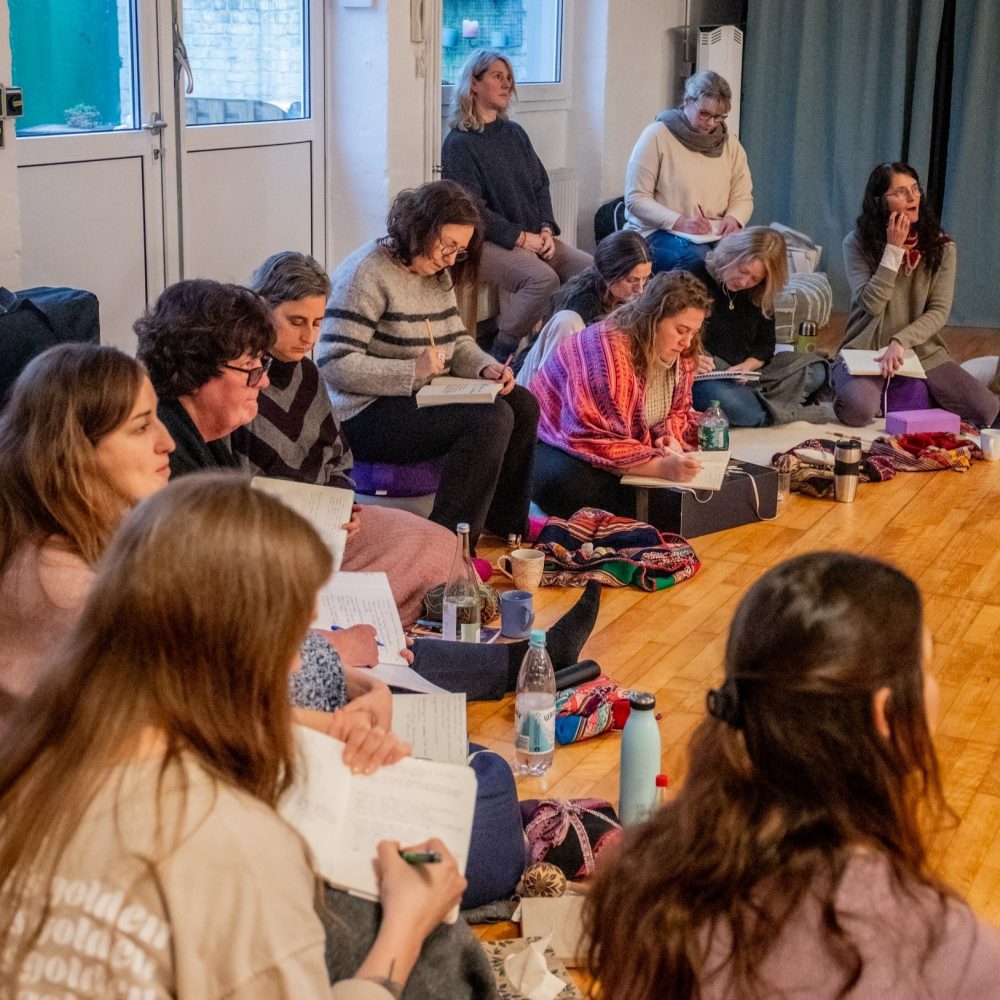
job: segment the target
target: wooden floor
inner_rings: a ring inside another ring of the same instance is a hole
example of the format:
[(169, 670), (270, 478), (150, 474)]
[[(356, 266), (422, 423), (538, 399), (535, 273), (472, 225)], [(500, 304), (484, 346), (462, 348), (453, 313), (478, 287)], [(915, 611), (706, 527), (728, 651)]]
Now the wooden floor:
[[(703, 716), (705, 691), (720, 680), (724, 642), (733, 610), (747, 587), (761, 572), (792, 555), (818, 549), (845, 549), (888, 560), (910, 574), (920, 585), (937, 648), (931, 668), (941, 682), (942, 704), (936, 739), (948, 799), (959, 823), (934, 835), (933, 855), (939, 874), (965, 895), (981, 915), (1000, 926), (1000, 530), (1000, 463), (977, 462), (968, 473), (901, 473), (891, 482), (862, 486), (853, 505), (793, 496), (776, 521), (751, 525), (692, 540), (703, 567), (693, 579), (667, 591), (648, 595), (629, 588), (605, 589), (598, 624), (584, 651), (622, 684), (654, 692), (662, 715), (663, 765), (675, 790), (683, 780), (688, 735)], [(611, 735), (557, 750), (554, 766), (546, 778), (520, 781), (520, 798), (594, 796), (617, 799), (618, 736)], [(501, 702), (472, 704), (469, 708), (470, 737), (510, 757), (513, 722), (512, 696)], [(578, 598), (578, 590), (541, 590), (535, 599), (539, 626), (548, 625)], [(516, 936), (513, 926), (481, 931), (481, 937)], [(502, 550), (481, 547), (481, 554), (495, 559)]]

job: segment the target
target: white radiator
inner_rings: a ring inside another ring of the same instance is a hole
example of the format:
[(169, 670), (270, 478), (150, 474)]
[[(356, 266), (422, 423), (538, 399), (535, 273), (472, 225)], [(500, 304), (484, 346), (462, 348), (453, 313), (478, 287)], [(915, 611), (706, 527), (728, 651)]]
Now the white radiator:
[(570, 168), (560, 168), (549, 171), (550, 191), (555, 220), (561, 231), (560, 240), (573, 248), (577, 246), (577, 231), (579, 211), (579, 198), (580, 180), (578, 171)]
[(739, 134), (743, 46), (743, 32), (733, 25), (723, 25), (706, 30), (700, 30), (696, 66), (697, 73), (707, 70), (715, 71), (726, 80), (732, 90), (732, 105), (727, 122), (728, 131), (738, 138)]

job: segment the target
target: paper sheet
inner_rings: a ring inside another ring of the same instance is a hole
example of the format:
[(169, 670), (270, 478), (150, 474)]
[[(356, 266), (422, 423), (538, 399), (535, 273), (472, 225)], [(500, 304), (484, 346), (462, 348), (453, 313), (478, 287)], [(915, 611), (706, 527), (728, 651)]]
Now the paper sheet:
[(463, 764), (467, 762), (468, 748), (466, 697), (464, 693), (446, 693), (439, 694), (393, 695), (392, 730), (400, 739), (410, 743), (413, 749), (413, 756), (446, 763)]
[(350, 520), (354, 498), (353, 491), (336, 487), (302, 483), (286, 480), (257, 476), (252, 479), (252, 486), (280, 500), (312, 524), (334, 556), (334, 572), (339, 571), (348, 535), (342, 526)]
[(296, 726), (296, 737), (300, 753), (300, 771), (295, 783), (279, 804), (280, 813), (308, 840), (318, 872), (333, 885), (375, 899), (379, 893), (373, 862), (378, 842), (394, 839), (404, 846), (416, 845), (432, 837), (440, 838), (455, 857), (461, 871), (466, 867), (476, 795), (476, 778), (472, 768), (408, 758), (368, 775), (352, 775), (342, 761), (343, 744), (317, 731)]
[(360, 623), (374, 626), (379, 644), (379, 662), (399, 666), (407, 666), (400, 652), (405, 648), (405, 638), (396, 605), (385, 573), (358, 573), (342, 572), (334, 575), (321, 590), (317, 598), (317, 615), (312, 626), (320, 628), (346, 628)]
[(393, 687), (419, 693), (433, 694), (438, 693), (448, 693), (442, 688), (423, 677), (409, 666), (384, 663), (380, 663), (370, 669), (371, 676)]
[(717, 491), (721, 490), (730, 458), (730, 451), (726, 451), (695, 451), (687, 453), (701, 462), (702, 468), (693, 479), (683, 482), (670, 480), (657, 477), (626, 475), (621, 478), (621, 484), (647, 488), (666, 488), (677, 487), (691, 489)]

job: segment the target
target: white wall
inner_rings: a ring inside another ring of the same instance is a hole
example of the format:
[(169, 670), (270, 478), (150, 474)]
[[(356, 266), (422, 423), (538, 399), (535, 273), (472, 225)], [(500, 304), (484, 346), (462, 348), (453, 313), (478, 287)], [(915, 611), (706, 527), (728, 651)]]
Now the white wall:
[[(6, 145), (0, 152), (0, 285), (15, 290), (21, 288), (21, 267), (20, 262), (21, 240), (20, 216), (13, 123), (9, 119), (6, 123)], [(11, 56), (9, 44), (9, 16), (6, 0), (0, 0), (0, 83), (11, 84)]]

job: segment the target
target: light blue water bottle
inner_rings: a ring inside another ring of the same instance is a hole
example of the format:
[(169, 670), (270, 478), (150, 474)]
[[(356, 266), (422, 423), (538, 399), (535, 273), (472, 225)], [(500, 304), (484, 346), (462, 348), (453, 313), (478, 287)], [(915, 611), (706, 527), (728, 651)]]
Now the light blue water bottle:
[(619, 818), (623, 826), (634, 825), (645, 821), (656, 808), (658, 801), (657, 777), (660, 772), (661, 745), (660, 734), (655, 714), (655, 696), (649, 693), (631, 692), (630, 699), (631, 710), (621, 738), (620, 768)]

